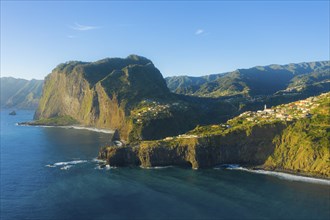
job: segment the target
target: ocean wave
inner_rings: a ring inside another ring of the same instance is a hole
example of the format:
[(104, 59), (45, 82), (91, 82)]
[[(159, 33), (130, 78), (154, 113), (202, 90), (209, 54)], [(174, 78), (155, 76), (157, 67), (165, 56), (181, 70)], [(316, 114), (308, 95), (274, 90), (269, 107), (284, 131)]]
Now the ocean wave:
[(231, 170), (240, 170), (252, 173), (274, 176), (278, 178), (287, 180), (292, 181), (296, 181), (313, 183), (326, 185), (330, 185), (330, 180), (316, 178), (312, 177), (308, 177), (302, 176), (286, 173), (274, 171), (260, 170), (254, 170), (242, 167), (236, 164), (226, 164), (225, 166), (223, 165), (215, 167), (214, 169), (223, 169), (223, 168)]

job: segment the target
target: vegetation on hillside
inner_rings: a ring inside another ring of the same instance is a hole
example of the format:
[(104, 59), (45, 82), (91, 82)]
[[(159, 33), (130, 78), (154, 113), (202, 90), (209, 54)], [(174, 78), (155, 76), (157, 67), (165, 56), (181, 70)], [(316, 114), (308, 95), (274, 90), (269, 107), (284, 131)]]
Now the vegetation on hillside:
[[(112, 147), (102, 148), (100, 152), (100, 158), (105, 159), (112, 165), (128, 165), (132, 164), (144, 166), (181, 165), (189, 165), (194, 168), (205, 167), (211, 167), (219, 164), (230, 163), (236, 163), (248, 166), (255, 166), (267, 169), (285, 171), (315, 176), (330, 177), (330, 155), (329, 151), (330, 127), (329, 119), (330, 93), (326, 93), (319, 96), (310, 98), (285, 105), (277, 106), (271, 109), (260, 110), (256, 112), (244, 113), (222, 124), (199, 126), (185, 134), (152, 141), (143, 141), (135, 144), (133, 148), (129, 145), (125, 146), (120, 149)], [(130, 158), (126, 157), (122, 152), (130, 152)], [(118, 160), (119, 156), (124, 160)], [(129, 160), (134, 157), (134, 161)]]

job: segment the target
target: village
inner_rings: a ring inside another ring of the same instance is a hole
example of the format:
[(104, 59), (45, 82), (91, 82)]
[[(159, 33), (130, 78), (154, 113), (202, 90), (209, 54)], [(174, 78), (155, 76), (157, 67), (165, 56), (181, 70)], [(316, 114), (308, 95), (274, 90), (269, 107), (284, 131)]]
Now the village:
[(147, 99), (142, 101), (142, 105), (141, 107), (136, 109), (131, 112), (132, 118), (136, 124), (142, 124), (144, 121), (152, 119), (156, 119), (165, 118), (171, 115), (171, 110), (178, 109), (185, 109), (189, 108), (185, 105), (181, 103), (177, 102), (163, 104), (158, 101), (150, 100), (151, 99)]
[[(287, 104), (281, 105), (271, 108), (269, 108), (265, 105), (263, 110), (259, 110), (255, 112), (249, 111), (243, 113), (235, 119), (242, 119), (251, 122), (255, 122), (257, 123), (261, 121), (271, 122), (276, 120), (287, 121), (291, 121), (303, 118), (307, 118), (312, 116), (311, 111), (313, 109), (319, 105), (318, 100), (320, 99), (316, 97), (311, 97), (304, 100), (301, 100)], [(324, 96), (327, 94), (323, 94), (320, 96)], [(230, 122), (231, 120), (227, 121)]]
[[(269, 108), (265, 105), (263, 110), (253, 111), (247, 111), (234, 118), (229, 120), (225, 123), (213, 125), (203, 126), (198, 126), (193, 130), (184, 134), (179, 135), (174, 137), (167, 137), (162, 140), (169, 141), (178, 138), (197, 138), (205, 135), (203, 133), (212, 134), (210, 133), (218, 134), (219, 132), (223, 132), (230, 128), (234, 127), (238, 124), (257, 124), (266, 122), (266, 123), (278, 121), (288, 121), (288, 122), (304, 118), (308, 118), (312, 117), (313, 109), (320, 105), (319, 101), (330, 94), (325, 93), (317, 97), (312, 97), (287, 104), (280, 105), (275, 107)], [(171, 107), (180, 108), (187, 107), (179, 103), (161, 104), (155, 101), (147, 101), (148, 105), (138, 109), (134, 114), (134, 120), (136, 120), (136, 123), (142, 123), (145, 117), (160, 117), (163, 115), (170, 114)]]
[(179, 135), (176, 137), (168, 137), (163, 140), (171, 140), (175, 138), (195, 138), (203, 136), (203, 132), (204, 133), (212, 134), (211, 133), (217, 134), (231, 128), (236, 126), (238, 124), (251, 124), (249, 123), (257, 124), (266, 122), (266, 123), (278, 121), (288, 121), (288, 122), (304, 118), (312, 117), (313, 109), (320, 105), (319, 101), (324, 97), (329, 96), (328, 92), (320, 95), (320, 97), (312, 97), (302, 100), (294, 102), (287, 104), (280, 105), (272, 108), (269, 108), (265, 105), (263, 110), (255, 111), (257, 112), (249, 111), (245, 112), (238, 116), (234, 118), (227, 121), (227, 123), (223, 124), (205, 126), (197, 127), (192, 131), (185, 134)]

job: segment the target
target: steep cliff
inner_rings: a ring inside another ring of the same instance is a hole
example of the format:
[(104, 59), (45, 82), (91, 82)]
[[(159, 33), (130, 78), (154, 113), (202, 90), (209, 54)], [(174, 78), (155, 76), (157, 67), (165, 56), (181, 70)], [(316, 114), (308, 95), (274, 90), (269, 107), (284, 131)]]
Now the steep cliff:
[[(146, 58), (135, 55), (131, 55), (124, 59), (116, 58), (106, 59), (90, 63), (73, 61), (58, 65), (46, 78), (41, 99), (35, 115), (35, 121), (27, 124), (38, 124), (61, 125), (77, 124), (115, 130), (119, 130), (122, 140), (126, 142), (132, 142), (144, 140), (153, 140), (184, 133), (203, 121), (207, 117), (200, 117), (202, 111), (205, 116), (209, 114), (202, 109), (198, 103), (189, 102), (170, 92), (166, 85), (165, 81), (158, 69)], [(231, 111), (232, 106), (223, 110), (218, 108), (217, 112)], [(223, 104), (224, 108), (230, 104)]]
[(276, 146), (274, 153), (268, 158), (263, 167), (266, 169), (274, 169), (295, 171), (297, 172), (318, 175), (330, 177), (330, 119), (329, 115), (330, 109), (330, 92), (328, 95), (321, 98), (317, 107), (312, 110), (313, 117), (308, 118), (304, 118), (288, 126), (282, 133), (282, 134), (274, 139)]
[[(134, 147), (130, 146), (116, 147), (105, 147), (100, 150), (99, 154), (99, 158), (106, 159), (108, 163), (115, 166), (132, 165), (140, 165), (144, 167), (173, 165), (188, 166), (196, 168), (212, 167), (219, 164), (226, 164), (230, 163), (261, 167), (265, 169), (288, 171), (303, 174), (330, 178), (329, 130), (330, 132), (329, 119), (330, 93), (312, 99), (317, 102), (308, 102), (304, 100), (303, 104), (311, 108), (312, 117), (306, 117), (302, 116), (294, 120), (274, 120), (264, 115), (268, 110), (261, 114), (260, 118), (256, 117), (255, 121), (245, 120), (243, 116), (235, 118), (229, 121), (227, 125), (218, 125), (198, 127), (185, 135), (181, 135), (176, 137), (171, 137), (156, 141), (144, 141)], [(282, 106), (281, 111), (292, 111), (292, 104)], [(295, 111), (290, 114), (296, 114)]]
[(134, 125), (130, 117), (130, 112), (143, 100), (149, 100), (166, 99), (170, 93), (160, 72), (154, 66), (151, 61), (143, 57), (132, 55), (124, 59), (116, 58), (106, 59), (91, 63), (81, 62), (70, 62), (58, 65), (46, 78), (42, 96), (37, 110), (34, 117), (37, 123), (51, 119), (55, 121), (64, 117), (70, 117), (77, 123), (87, 126), (93, 126), (101, 128), (113, 129), (119, 129), (123, 139), (128, 140), (130, 132), (134, 130)]
[[(107, 159), (111, 165), (120, 165), (139, 164), (144, 167), (172, 165), (188, 165), (194, 168), (202, 168), (214, 166), (218, 164), (231, 163), (235, 163), (251, 165), (260, 165), (273, 153), (275, 146), (272, 140), (285, 128), (285, 124), (279, 123), (260, 126), (252, 126), (250, 133), (243, 129), (235, 129), (225, 133), (216, 135), (199, 137), (191, 136), (185, 136), (155, 141), (145, 141), (140, 143), (138, 147), (133, 147), (128, 146), (122, 147), (111, 147), (103, 148), (100, 152), (99, 157), (103, 159)], [(134, 163), (129, 159), (118, 162), (117, 156), (123, 152), (134, 156)]]

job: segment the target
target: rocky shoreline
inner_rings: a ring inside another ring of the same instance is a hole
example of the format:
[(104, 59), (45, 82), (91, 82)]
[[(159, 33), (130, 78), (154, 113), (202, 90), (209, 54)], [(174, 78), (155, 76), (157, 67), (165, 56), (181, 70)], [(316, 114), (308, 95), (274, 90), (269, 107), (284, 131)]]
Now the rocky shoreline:
[[(113, 146), (103, 147), (99, 150), (98, 158), (106, 161), (111, 166), (140, 166), (144, 168), (148, 168), (160, 166), (173, 166), (191, 167), (192, 169), (207, 168), (212, 168), (218, 165), (225, 164), (239, 164), (244, 167), (254, 170), (261, 170), (275, 172), (280, 172), (307, 177), (330, 179), (330, 171), (326, 163), (320, 164), (323, 168), (312, 169), (308, 166), (303, 164), (311, 160), (310, 155), (300, 159), (302, 165), (296, 166), (293, 162), (295, 158), (289, 158), (289, 163), (293, 164), (290, 168), (284, 167), (280, 164), (273, 164), (271, 162), (276, 154), (276, 149), (280, 144), (275, 140), (279, 138), (288, 127), (285, 123), (277, 122), (279, 123), (266, 124), (261, 126), (257, 125), (253, 126), (249, 132), (244, 129), (235, 129), (229, 132), (221, 134), (204, 137), (176, 138), (153, 141), (143, 141), (134, 145)], [(314, 158), (314, 162), (324, 158), (326, 155), (319, 158)]]

